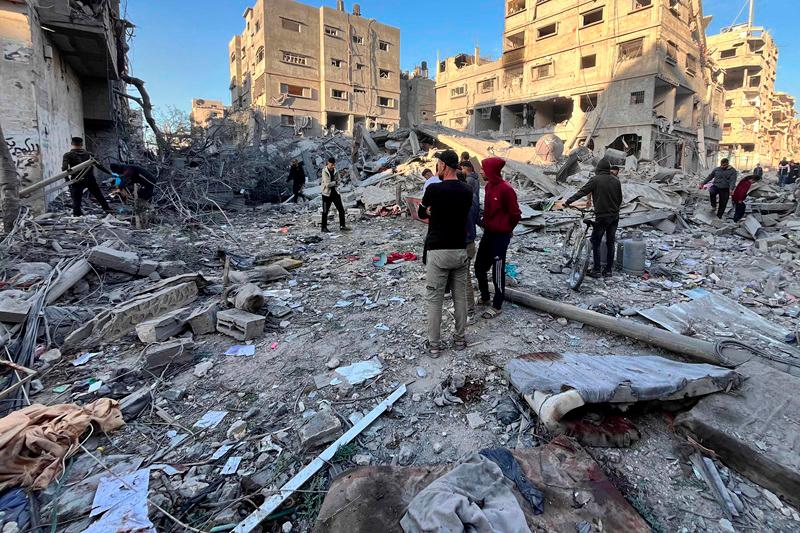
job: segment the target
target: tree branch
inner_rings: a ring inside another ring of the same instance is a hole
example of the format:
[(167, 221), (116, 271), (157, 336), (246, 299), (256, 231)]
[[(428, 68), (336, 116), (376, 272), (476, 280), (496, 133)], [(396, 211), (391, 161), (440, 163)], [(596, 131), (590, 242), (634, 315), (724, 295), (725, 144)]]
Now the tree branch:
[(138, 103), (141, 107), (144, 113), (145, 119), (153, 132), (162, 155), (167, 156), (171, 153), (171, 148), (164, 137), (153, 116), (153, 106), (149, 94), (145, 88), (145, 82), (139, 78), (133, 77), (127, 74), (122, 74), (121, 79), (128, 84), (135, 86), (142, 98), (138, 98), (125, 94), (126, 97)]

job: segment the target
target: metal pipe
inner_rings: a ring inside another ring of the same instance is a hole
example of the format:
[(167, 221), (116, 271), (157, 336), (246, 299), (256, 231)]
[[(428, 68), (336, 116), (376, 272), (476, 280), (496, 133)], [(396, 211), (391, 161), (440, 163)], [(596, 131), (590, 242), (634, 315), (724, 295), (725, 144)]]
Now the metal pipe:
[[(93, 158), (88, 160), (75, 166), (68, 170), (20, 190), (20, 197), (28, 196), (32, 193), (60, 180), (62, 180), (80, 171), (95, 165), (98, 162)], [(65, 186), (68, 182), (64, 182)]]
[(572, 305), (558, 302), (512, 289), (506, 288), (505, 297), (510, 301), (533, 309), (580, 322), (590, 326), (638, 340), (683, 355), (689, 359), (705, 363), (721, 364), (720, 358), (716, 355), (715, 344), (710, 342), (692, 338), (629, 320), (607, 316), (593, 311), (582, 309)]

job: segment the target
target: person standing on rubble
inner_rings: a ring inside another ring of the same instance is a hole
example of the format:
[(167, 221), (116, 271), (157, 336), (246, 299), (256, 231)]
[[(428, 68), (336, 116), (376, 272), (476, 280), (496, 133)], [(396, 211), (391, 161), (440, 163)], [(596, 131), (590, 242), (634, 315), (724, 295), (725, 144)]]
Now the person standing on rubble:
[[(481, 316), (486, 319), (492, 319), (501, 314), (504, 300), (505, 282), (505, 264), (507, 251), (514, 229), (521, 219), (521, 212), (515, 191), (509, 183), (502, 178), (501, 171), (507, 162), (497, 156), (482, 160), (482, 168), (487, 181), (485, 188), (484, 209), (482, 224), (484, 230), (475, 259), (475, 271), (480, 292), (480, 299), (477, 303), (484, 306), (492, 305)], [(490, 300), (488, 281), (488, 272), (491, 268), (495, 296)]]
[(763, 169), (760, 163), (757, 163), (755, 169), (754, 167), (752, 175), (757, 176), (760, 178), (763, 178)]
[[(564, 203), (567, 208), (575, 201), (591, 193), (595, 211), (595, 218), (590, 239), (593, 251), (593, 269), (588, 274), (592, 278), (611, 277), (614, 262), (616, 234), (619, 222), (619, 215), (623, 200), (622, 188), (618, 175), (620, 167), (611, 165), (607, 158), (602, 158), (597, 165), (595, 175), (575, 194)], [(606, 239), (607, 257), (605, 269), (600, 270), (602, 265), (600, 248), (604, 235)]]
[[(102, 192), (94, 176), (94, 168), (90, 167), (83, 170), (74, 176), (67, 177), (66, 180), (69, 184), (74, 216), (78, 217), (83, 215), (82, 208), (82, 199), (84, 191), (88, 190), (96, 200), (107, 215), (112, 215), (113, 213)], [(62, 162), (62, 171), (66, 171), (94, 157), (93, 155), (84, 149), (84, 140), (80, 137), (72, 137), (71, 142), (71, 150), (63, 155)], [(107, 173), (112, 173), (97, 162), (98, 168)]]
[(327, 162), (326, 166), (322, 172), (321, 184), (322, 192), (323, 209), (321, 225), (321, 231), (326, 233), (330, 232), (327, 226), (329, 213), (331, 205), (335, 205), (339, 215), (339, 222), (341, 231), (351, 231), (346, 225), (345, 216), (345, 210), (338, 189), (340, 181), (340, 175), (335, 166), (335, 158), (330, 157)]
[(292, 183), (293, 202), (297, 203), (300, 198), (307, 201), (309, 199), (302, 193), (306, 178), (303, 164), (296, 159), (292, 158), (287, 181)]
[(120, 176), (120, 182), (117, 188), (122, 194), (124, 200), (130, 195), (133, 199), (135, 224), (137, 229), (145, 229), (149, 224), (151, 200), (154, 194), (157, 178), (150, 172), (141, 166), (128, 164), (111, 163), (110, 170)]
[(732, 201), (734, 205), (734, 214), (733, 221), (737, 222), (744, 217), (746, 209), (746, 204), (745, 202), (751, 187), (755, 183), (761, 180), (761, 177), (754, 174), (745, 177), (738, 183), (732, 195)]
[(466, 231), (468, 218), (472, 204), (473, 194), (469, 187), (457, 179), (459, 164), (455, 151), (447, 150), (436, 154), (437, 163), (436, 172), (443, 182), (431, 184), (427, 189), (418, 210), (419, 219), (429, 220), (423, 259), (426, 267), (427, 341), (428, 353), (437, 358), (441, 350), (441, 320), (445, 290), (449, 283), (452, 290), (455, 322), (454, 347), (458, 351), (466, 348), (465, 332), (467, 320), (466, 284), (468, 279), (469, 261), (466, 249)]
[(778, 167), (778, 183), (779, 187), (783, 187), (787, 183), (791, 168), (789, 163), (784, 157), (781, 161)]
[(425, 180), (423, 187), (423, 194), (431, 184), (436, 183), (441, 183), (442, 180), (429, 169), (425, 168), (422, 173), (422, 176)]
[(476, 256), (477, 251), (475, 242), (477, 235), (477, 224), (480, 218), (480, 182), (477, 174), (471, 161), (462, 159), (460, 166), (461, 171), (465, 177), (465, 182), (470, 188), (472, 192), (472, 204), (467, 221), (466, 230), (466, 247), (468, 258), (467, 294), (468, 312), (468, 320), (474, 316), (476, 303), (474, 289), (470, 272), (472, 264)]
[(707, 183), (712, 182), (712, 185), (709, 190), (711, 207), (716, 210), (716, 214), (717, 218), (722, 219), (726, 209), (730, 195), (730, 191), (735, 187), (737, 179), (737, 173), (736, 169), (729, 165), (729, 159), (722, 159), (719, 167), (716, 167), (700, 185), (701, 190)]

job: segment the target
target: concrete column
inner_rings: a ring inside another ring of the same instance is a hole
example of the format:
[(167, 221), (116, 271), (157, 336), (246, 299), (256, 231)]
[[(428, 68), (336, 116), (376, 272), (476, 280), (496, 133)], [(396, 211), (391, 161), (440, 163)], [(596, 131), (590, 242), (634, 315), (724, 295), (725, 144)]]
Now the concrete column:
[(512, 112), (508, 111), (505, 105), (502, 105), (500, 112), (500, 133), (506, 133), (510, 132), (513, 128), (514, 122), (514, 116)]

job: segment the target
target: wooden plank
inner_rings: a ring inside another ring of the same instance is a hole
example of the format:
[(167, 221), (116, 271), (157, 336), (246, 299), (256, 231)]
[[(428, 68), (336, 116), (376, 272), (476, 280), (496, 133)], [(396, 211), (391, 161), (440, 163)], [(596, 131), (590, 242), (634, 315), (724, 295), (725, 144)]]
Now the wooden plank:
[(350, 442), (363, 431), (401, 397), (406, 391), (406, 386), (402, 383), (390, 396), (385, 399), (349, 430), (327, 448), (282, 487), (278, 493), (270, 497), (254, 512), (236, 526), (235, 533), (248, 533), (252, 531), (265, 519), (271, 514), (287, 499), (304, 484), (326, 464), (331, 460), (340, 447)]

